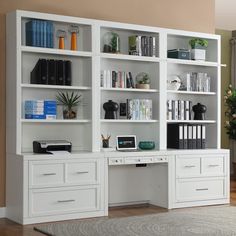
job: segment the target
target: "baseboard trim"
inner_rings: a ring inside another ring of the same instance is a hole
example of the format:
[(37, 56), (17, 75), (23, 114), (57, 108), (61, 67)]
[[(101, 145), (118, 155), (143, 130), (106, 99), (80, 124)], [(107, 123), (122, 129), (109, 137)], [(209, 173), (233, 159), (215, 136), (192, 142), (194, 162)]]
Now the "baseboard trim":
[(7, 208), (3, 207), (1, 208), (0, 209), (0, 218), (5, 218), (6, 216), (6, 209)]

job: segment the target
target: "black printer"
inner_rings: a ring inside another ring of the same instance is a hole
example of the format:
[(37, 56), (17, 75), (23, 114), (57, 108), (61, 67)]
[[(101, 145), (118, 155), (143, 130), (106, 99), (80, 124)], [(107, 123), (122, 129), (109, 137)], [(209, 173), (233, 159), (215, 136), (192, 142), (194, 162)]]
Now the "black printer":
[(68, 141), (64, 140), (41, 140), (39, 141), (33, 141), (33, 151), (34, 153), (49, 154), (53, 154), (49, 151), (66, 151), (71, 152), (72, 147), (72, 143)]

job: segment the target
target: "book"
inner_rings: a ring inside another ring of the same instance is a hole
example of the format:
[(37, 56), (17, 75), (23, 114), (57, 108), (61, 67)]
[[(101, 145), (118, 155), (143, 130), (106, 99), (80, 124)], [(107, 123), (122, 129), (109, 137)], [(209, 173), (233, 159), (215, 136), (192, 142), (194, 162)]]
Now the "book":
[(197, 149), (197, 126), (196, 125), (192, 125), (192, 145), (193, 149)]
[(206, 127), (207, 126), (203, 125), (201, 127), (201, 148), (204, 149), (206, 148)]
[(193, 138), (192, 132), (193, 128), (192, 125), (188, 125), (188, 149), (193, 149), (193, 142), (192, 144)]
[(197, 134), (196, 143), (196, 147), (197, 149), (201, 149), (201, 136), (202, 138), (201, 129), (201, 125), (196, 125), (197, 127)]
[(130, 72), (128, 72), (129, 74), (130, 83), (132, 88), (135, 88), (134, 81), (133, 80), (132, 73)]
[(72, 64), (70, 60), (66, 60), (65, 62), (64, 60), (65, 66), (65, 85), (70, 86), (72, 85), (72, 73), (71, 64)]
[(58, 60), (57, 63), (57, 77), (56, 84), (59, 85), (64, 85), (65, 83), (65, 64), (63, 60)]
[(183, 147), (184, 149), (188, 149), (188, 126), (189, 125), (185, 124), (183, 126)]
[(48, 84), (51, 85), (56, 85), (57, 71), (57, 65), (56, 61), (51, 59), (52, 60), (48, 60)]

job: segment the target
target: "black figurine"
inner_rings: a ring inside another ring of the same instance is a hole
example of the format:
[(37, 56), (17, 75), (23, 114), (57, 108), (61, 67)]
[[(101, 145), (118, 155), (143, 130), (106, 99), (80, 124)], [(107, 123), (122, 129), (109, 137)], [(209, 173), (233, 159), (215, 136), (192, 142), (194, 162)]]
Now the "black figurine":
[(206, 106), (200, 103), (198, 103), (192, 107), (192, 109), (194, 113), (194, 120), (204, 120), (205, 118), (205, 113), (207, 110)]
[(105, 111), (105, 119), (117, 119), (117, 111), (119, 107), (117, 103), (112, 101), (113, 100), (109, 100), (109, 101), (103, 104), (103, 108)]

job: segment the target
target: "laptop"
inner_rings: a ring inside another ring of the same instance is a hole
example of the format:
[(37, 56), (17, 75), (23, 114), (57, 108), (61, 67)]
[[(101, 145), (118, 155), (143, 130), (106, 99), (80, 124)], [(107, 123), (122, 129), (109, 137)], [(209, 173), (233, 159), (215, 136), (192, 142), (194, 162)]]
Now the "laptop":
[(137, 147), (136, 135), (118, 135), (116, 138), (116, 147), (118, 151), (131, 152), (135, 151), (139, 151)]

